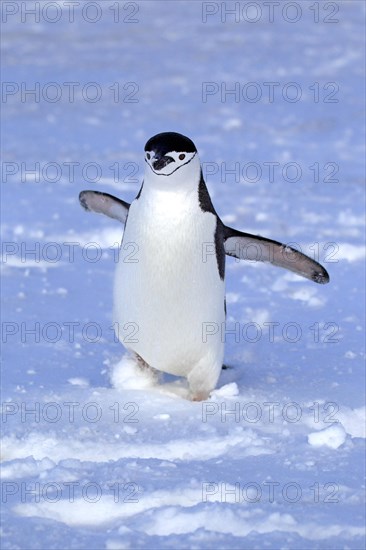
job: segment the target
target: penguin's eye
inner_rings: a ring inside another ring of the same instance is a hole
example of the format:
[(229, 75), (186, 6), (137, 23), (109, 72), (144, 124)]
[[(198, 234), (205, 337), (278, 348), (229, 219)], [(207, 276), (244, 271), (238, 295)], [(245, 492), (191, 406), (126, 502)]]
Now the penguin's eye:
[(180, 154), (179, 156), (179, 160), (184, 160), (186, 155), (184, 154)]
[(149, 161), (151, 157), (150, 153), (146, 153), (146, 156)]

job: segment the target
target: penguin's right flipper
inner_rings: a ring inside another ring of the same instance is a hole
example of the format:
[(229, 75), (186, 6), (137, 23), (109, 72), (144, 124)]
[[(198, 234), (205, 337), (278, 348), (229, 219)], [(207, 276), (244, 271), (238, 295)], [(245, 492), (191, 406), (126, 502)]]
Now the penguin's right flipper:
[(124, 224), (126, 221), (130, 204), (110, 194), (97, 191), (85, 190), (79, 194), (79, 200), (81, 205), (85, 210), (103, 214), (119, 221)]

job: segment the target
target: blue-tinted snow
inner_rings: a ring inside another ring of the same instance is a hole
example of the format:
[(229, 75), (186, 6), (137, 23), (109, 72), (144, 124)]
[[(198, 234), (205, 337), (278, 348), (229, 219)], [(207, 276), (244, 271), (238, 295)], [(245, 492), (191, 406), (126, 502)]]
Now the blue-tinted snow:
[[(364, 182), (362, 124), (364, 113), (364, 2), (302, 3), (299, 21), (291, 24), (277, 10), (272, 23), (263, 3), (259, 22), (250, 10), (237, 24), (231, 15), (222, 23), (221, 2), (204, 9), (201, 2), (157, 2), (119, 3), (119, 23), (112, 22), (116, 3), (97, 2), (102, 17), (95, 24), (83, 20), (81, 6), (75, 6), (73, 23), (66, 2), (59, 1), (42, 13), (38, 23), (31, 14), (21, 23), (21, 2), (3, 2), (3, 79), (10, 86), (36, 87), (52, 98), (51, 81), (61, 88), (61, 101), (35, 100), (18, 92), (3, 97), (3, 161), (6, 165), (2, 183), (3, 283), (3, 445), (3, 548), (18, 548), (362, 548), (364, 543), (363, 482), (364, 456)], [(319, 286), (272, 267), (227, 260), (228, 330), (238, 323), (249, 331), (246, 338), (227, 335), (225, 369), (210, 403), (193, 403), (164, 390), (123, 382), (122, 346), (114, 341), (111, 323), (114, 256), (122, 229), (116, 222), (82, 212), (77, 197), (82, 188), (99, 189), (132, 201), (142, 179), (144, 142), (157, 131), (180, 131), (194, 140), (208, 172), (219, 171), (206, 179), (217, 210), (227, 224), (301, 246), (309, 255), (318, 252), (331, 277), (330, 285)], [(203, 82), (243, 87), (248, 81), (259, 84), (264, 97), (256, 103), (229, 95), (221, 102), (219, 92), (202, 101)], [(52, 183), (53, 171), (24, 179), (21, 162), (29, 169), (36, 163), (61, 167), (61, 175)], [(264, 171), (256, 183), (250, 170), (246, 179), (221, 174), (223, 166), (247, 169), (250, 162)], [(84, 261), (82, 253), (89, 242), (97, 242), (104, 254), (98, 262)], [(93, 81), (103, 90), (100, 101), (86, 102), (81, 87)], [(95, 162), (102, 168), (99, 182), (84, 181), (80, 168)], [(301, 100), (293, 103), (282, 99), (283, 86), (293, 81), (302, 92)], [(287, 181), (280, 172), (291, 161), (303, 169), (298, 182)], [(82, 336), (87, 323), (97, 323), (102, 335), (92, 344), (93, 330)], [(269, 181), (264, 163), (279, 162), (274, 183)], [(266, 99), (264, 82), (277, 82), (273, 103)], [(75, 100), (70, 103), (66, 83), (75, 82)], [(202, 23), (202, 9), (219, 10)], [(277, 323), (273, 340), (269, 337), (269, 323)], [(315, 84), (319, 83), (320, 102), (314, 102)], [(119, 162), (119, 181), (110, 167)], [(76, 162), (73, 181), (67, 167)], [(35, 257), (23, 251), (38, 246)], [(121, 100), (113, 101), (118, 82)], [(320, 168), (319, 182), (314, 177), (316, 162)], [(28, 330), (40, 331), (39, 343)], [(59, 261), (50, 262), (56, 252), (62, 252)], [(333, 103), (323, 101), (336, 90)], [(320, 22), (313, 22), (318, 5)], [(329, 182), (334, 166), (340, 169)], [(137, 102), (122, 102), (127, 95)], [(325, 16), (339, 22), (324, 23)]]

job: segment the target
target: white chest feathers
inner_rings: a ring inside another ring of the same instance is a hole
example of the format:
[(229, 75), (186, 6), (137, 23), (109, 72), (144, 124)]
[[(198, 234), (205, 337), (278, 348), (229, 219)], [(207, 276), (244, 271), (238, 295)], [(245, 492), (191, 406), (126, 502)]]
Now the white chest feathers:
[(206, 326), (220, 326), (225, 321), (224, 302), (224, 281), (220, 278), (214, 244), (217, 219), (213, 213), (201, 211), (198, 201), (197, 190), (185, 192), (144, 189), (140, 197), (131, 204), (121, 247), (119, 261), (116, 273), (114, 295), (114, 319), (117, 324), (119, 338), (126, 347), (133, 350), (153, 368), (176, 375), (198, 377), (199, 381), (193, 385), (200, 386), (201, 378), (205, 378), (205, 389), (210, 390), (215, 386), (222, 366), (223, 346), (220, 336), (221, 331), (207, 339)]

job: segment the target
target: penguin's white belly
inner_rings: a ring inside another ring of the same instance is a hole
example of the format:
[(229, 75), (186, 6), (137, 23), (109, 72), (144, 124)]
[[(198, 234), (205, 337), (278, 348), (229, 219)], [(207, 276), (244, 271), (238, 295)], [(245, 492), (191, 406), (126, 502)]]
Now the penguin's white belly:
[(121, 247), (115, 282), (114, 301), (114, 315), (118, 328), (119, 338), (124, 345), (138, 354), (153, 368), (176, 375), (187, 376), (199, 362), (207, 364), (212, 363), (212, 367), (216, 372), (223, 359), (223, 342), (221, 336), (221, 327), (225, 320), (224, 303), (224, 281), (220, 279), (214, 245), (216, 217), (208, 212), (202, 212), (197, 201), (190, 204), (170, 194), (158, 200), (143, 199), (144, 193), (131, 205)]

